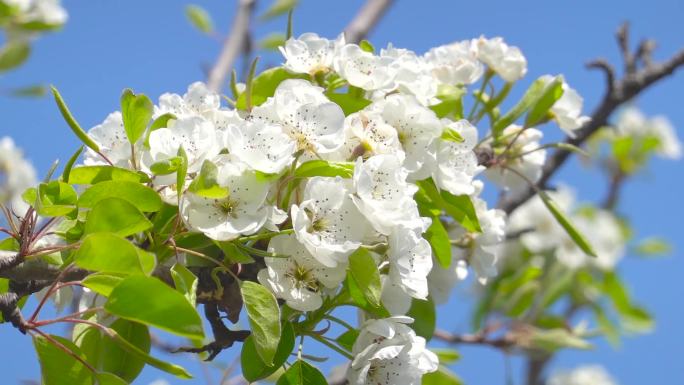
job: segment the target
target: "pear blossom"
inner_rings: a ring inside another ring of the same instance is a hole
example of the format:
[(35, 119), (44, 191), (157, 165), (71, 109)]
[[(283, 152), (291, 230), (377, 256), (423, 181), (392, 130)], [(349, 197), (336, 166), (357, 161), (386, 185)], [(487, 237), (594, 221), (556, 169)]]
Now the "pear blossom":
[(441, 119), (445, 130), (452, 130), (460, 135), (463, 140), (462, 142), (443, 140), (438, 141), (437, 145), (436, 164), (432, 172), (433, 179), (438, 187), (455, 195), (467, 194), (471, 194), (475, 191), (472, 182), (474, 177), (485, 169), (483, 166), (479, 166), (477, 158), (473, 150), (477, 144), (478, 140), (478, 136), (477, 129), (466, 120), (461, 120), (454, 122), (447, 119)]
[(335, 57), (334, 62), (334, 67), (336, 72), (351, 85), (369, 91), (392, 87), (394, 75), (391, 65), (395, 59), (388, 56), (379, 56), (363, 50), (356, 44), (347, 44), (341, 48)]
[(386, 122), (397, 130), (399, 140), (406, 155), (403, 166), (409, 171), (409, 179), (414, 180), (422, 179), (430, 174), (429, 165), (433, 165), (436, 155), (436, 142), (442, 132), (442, 127), (440, 122), (433, 111), (419, 104), (415, 97), (409, 95), (392, 94), (368, 107), (374, 111), (379, 111)]
[(346, 117), (344, 123), (344, 132), (345, 136), (344, 143), (341, 147), (334, 152), (325, 155), (325, 158), (338, 161), (351, 161), (355, 159), (359, 156), (368, 157), (378, 154), (393, 154), (403, 160), (405, 156), (396, 129), (387, 123), (379, 112), (367, 110), (361, 110)]
[[(553, 119), (557, 122), (559, 127), (570, 137), (575, 138), (575, 131), (587, 123), (591, 119), (587, 116), (581, 116), (583, 104), (583, 99), (576, 90), (572, 88), (563, 80), (562, 86), (563, 92), (562, 96), (554, 103), (550, 110), (553, 116)], [(545, 75), (539, 78), (548, 84), (554, 80), (554, 77), (550, 75)]]
[[(508, 148), (506, 166), (514, 170), (523, 175), (532, 182), (536, 182), (541, 176), (542, 170), (546, 157), (546, 150), (541, 148), (539, 142), (543, 136), (540, 130), (533, 128), (529, 128), (525, 129), (518, 125), (512, 125), (503, 130), (503, 136), (509, 140), (515, 140), (515, 142)], [(495, 166), (487, 169), (485, 173), (490, 180), (504, 189), (508, 189), (514, 192), (519, 191), (528, 185), (528, 182), (515, 173), (500, 166)]]
[(353, 347), (352, 352), (354, 357), (347, 373), (347, 379), (351, 385), (379, 385), (419, 385), (422, 377), (425, 373), (436, 371), (438, 367), (438, 357), (426, 348), (426, 342), (424, 338), (417, 336), (407, 324), (413, 322), (413, 318), (400, 316), (390, 317), (391, 318), (369, 320), (364, 323)]
[(628, 107), (621, 112), (615, 125), (618, 136), (623, 137), (628, 136), (643, 140), (649, 138), (655, 139), (657, 143), (656, 153), (665, 158), (674, 159), (679, 159), (682, 155), (682, 145), (672, 125), (665, 117), (657, 116), (649, 119), (640, 111), (634, 107)]
[(468, 267), (465, 258), (465, 251), (459, 249), (452, 252), (453, 260), (449, 268), (445, 268), (435, 265), (428, 276), (428, 285), (430, 295), (435, 304), (442, 304), (447, 302), (454, 288), (457, 283), (466, 279), (468, 275)]
[(388, 47), (380, 51), (380, 57), (393, 59), (391, 66), (394, 83), (394, 88), (390, 91), (397, 91), (415, 96), (418, 101), (424, 105), (430, 105), (434, 103), (438, 88), (439, 83), (431, 73), (429, 66), (425, 59), (414, 52), (406, 49), (395, 48), (390, 44)]
[(334, 267), (326, 267), (316, 260), (302, 244), (298, 242), (294, 235), (280, 235), (271, 239), (268, 248), (269, 252), (288, 256), (288, 258), (265, 258), (266, 268), (261, 270), (258, 274), (258, 279), (261, 284), (271, 289), (276, 297), (284, 299), (291, 308), (302, 311), (312, 311), (318, 309), (322, 304), (323, 296), (326, 289), (334, 289), (346, 278), (346, 264), (341, 263)]
[(289, 79), (282, 82), (276, 90), (274, 96), (265, 103), (253, 109), (248, 119), (257, 120), (280, 125), (284, 131), (296, 145), (297, 150), (304, 150), (316, 154), (324, 154), (334, 151), (340, 147), (344, 139), (344, 113), (338, 105), (329, 101), (323, 93), (323, 89), (313, 85), (307, 81), (298, 79)]
[(0, 2), (8, 6), (17, 10), (18, 14), (17, 18), (20, 23), (40, 23), (52, 26), (59, 26), (65, 23), (68, 19), (68, 15), (66, 11), (61, 5), (60, 0), (4, 0)]
[(401, 165), (401, 159), (393, 155), (377, 155), (369, 158), (364, 162), (360, 156), (357, 160), (353, 178), (355, 194), (351, 196), (355, 204), (377, 231), (383, 234), (389, 234), (396, 225), (409, 222), (418, 216), (417, 209), (413, 196), (417, 190), (417, 186), (411, 184), (406, 181), (408, 173)]
[(473, 42), (477, 47), (477, 58), (484, 63), (507, 82), (514, 82), (522, 78), (527, 73), (527, 62), (521, 51), (516, 47), (507, 45), (500, 36), (490, 39), (481, 37)]
[(466, 84), (466, 85), (474, 83), (480, 78), (484, 72), (483, 64), (477, 59), (477, 45), (469, 40), (459, 42), (441, 46), (430, 49), (425, 55), (426, 60), (431, 69), (432, 74), (439, 82), (451, 85)]
[(188, 192), (182, 197), (180, 210), (183, 220), (189, 228), (203, 233), (211, 239), (222, 241), (228, 241), (243, 235), (253, 234), (263, 227), (271, 213), (266, 203), (266, 199), (270, 186), (268, 182), (257, 176), (255, 172), (247, 168), (244, 164), (224, 156), (217, 161), (217, 181), (218, 185), (229, 190), (226, 198), (208, 198)]
[(341, 263), (345, 262), (347, 257), (362, 244), (362, 240), (369, 234), (370, 226), (351, 198), (351, 187), (348, 182), (341, 178), (313, 177), (308, 182), (304, 190), (303, 199), (300, 205), (292, 205), (291, 210), (292, 224), (297, 238), (318, 261), (327, 267), (334, 267)]
[(625, 236), (618, 221), (612, 213), (598, 209), (588, 213), (577, 213), (572, 216), (573, 223), (576, 227), (586, 238), (596, 253), (596, 258), (589, 256), (577, 246), (576, 242), (565, 233), (561, 235), (559, 247), (555, 251), (556, 258), (566, 266), (573, 269), (585, 266), (593, 266), (599, 269), (609, 271), (613, 269), (625, 253)]
[(251, 168), (269, 174), (277, 174), (292, 163), (295, 150), (295, 145), (283, 131), (280, 126), (257, 121), (246, 121), (238, 125), (232, 124), (227, 127), (225, 145), (229, 152), (237, 157)]
[[(120, 111), (110, 113), (102, 123), (90, 129), (88, 132), (89, 137), (100, 147), (100, 152), (104, 155), (111, 161), (113, 165), (124, 168), (130, 168), (132, 165), (132, 149), (123, 125), (123, 120)], [(88, 147), (84, 157), (84, 165), (104, 165), (108, 164), (101, 156)]]
[(36, 171), (30, 162), (25, 158), (22, 150), (16, 146), (13, 140), (9, 137), (2, 137), (0, 140), (0, 203), (7, 204), (17, 215), (23, 215), (29, 207), (21, 197), (25, 190), (37, 184)]
[(569, 371), (561, 371), (552, 375), (547, 381), (546, 385), (617, 385), (617, 383), (606, 371), (603, 367), (596, 365), (584, 365)]
[(334, 55), (339, 48), (344, 45), (344, 35), (342, 34), (334, 41), (323, 38), (314, 33), (305, 33), (296, 38), (291, 37), (286, 41), (284, 46), (278, 47), (285, 59), (284, 67), (289, 71), (295, 73), (302, 73), (314, 75), (319, 72), (328, 72), (332, 67)]
[(389, 274), (392, 281), (396, 282), (401, 289), (408, 295), (413, 298), (422, 299), (426, 299), (428, 295), (428, 282), (427, 277), (433, 266), (431, 245), (420, 235), (424, 229), (414, 229), (399, 225), (394, 230), (388, 237), (389, 243), (389, 248), (388, 252), (389, 260)]
[(401, 284), (398, 280), (394, 279), (388, 274), (381, 274), (381, 295), (380, 299), (383, 306), (392, 316), (399, 316), (406, 315), (409, 311), (411, 307), (413, 298), (404, 291)]
[(220, 108), (220, 97), (217, 93), (213, 92), (202, 82), (196, 82), (188, 86), (187, 92), (182, 96), (171, 93), (166, 93), (160, 96), (158, 106), (155, 106), (155, 116), (159, 116), (166, 113), (170, 113), (179, 118), (187, 116), (200, 116), (204, 114)]

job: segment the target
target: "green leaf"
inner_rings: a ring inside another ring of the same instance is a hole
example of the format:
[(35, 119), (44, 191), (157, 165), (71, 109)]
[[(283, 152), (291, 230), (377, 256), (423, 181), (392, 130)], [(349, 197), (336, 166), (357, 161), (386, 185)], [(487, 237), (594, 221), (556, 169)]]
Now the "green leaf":
[(536, 105), (542, 96), (543, 96), (546, 89), (546, 82), (542, 79), (537, 79), (527, 90), (520, 101), (494, 123), (492, 128), (492, 132), (495, 138), (498, 138), (506, 127), (513, 123), (526, 112)]
[(189, 4), (191, 5), (187, 5), (185, 10), (186, 16), (192, 25), (200, 31), (207, 34), (211, 34), (214, 29), (213, 23), (210, 15), (205, 9), (200, 6), (193, 4)]
[(155, 163), (150, 166), (150, 170), (153, 174), (158, 175), (168, 175), (178, 171), (179, 167), (180, 167), (183, 160), (179, 157), (174, 157)]
[(461, 359), (461, 354), (454, 349), (446, 348), (431, 348), (430, 350), (437, 355), (440, 364), (445, 365), (453, 364)]
[(97, 273), (93, 274), (89, 274), (86, 278), (82, 280), (82, 285), (97, 293), (105, 297), (109, 296), (116, 285), (117, 286), (123, 279), (123, 277), (111, 274), (103, 273)]
[(156, 278), (138, 275), (134, 275), (124, 279), (111, 293), (104, 307), (109, 312), (122, 318), (138, 322), (164, 330), (174, 334), (196, 340), (200, 340), (204, 338), (201, 320), (196, 310), (183, 295)]
[(349, 329), (335, 339), (337, 343), (348, 351), (352, 351), (355, 342), (359, 335), (359, 331), (355, 329)]
[(148, 176), (143, 173), (137, 172), (122, 168), (111, 166), (83, 166), (72, 169), (68, 179), (64, 181), (73, 184), (79, 184), (83, 185), (88, 184), (96, 184), (107, 181), (123, 181), (145, 183), (150, 181)]
[(371, 101), (359, 95), (355, 95), (347, 93), (342, 94), (330, 92), (325, 94), (331, 101), (339, 105), (342, 109), (345, 115), (346, 116), (359, 111), (371, 104)]
[(198, 282), (197, 278), (188, 268), (181, 264), (177, 263), (172, 266), (170, 272), (177, 291), (184, 295), (194, 307), (196, 304), (196, 294)]
[(268, 289), (257, 283), (249, 281), (243, 281), (240, 285), (241, 292), (249, 320), (257, 352), (265, 364), (269, 366), (273, 364), (281, 335), (280, 310), (276, 299)]
[(78, 202), (80, 207), (91, 208), (104, 199), (114, 197), (124, 200), (132, 204), (142, 212), (154, 212), (160, 210), (162, 206), (162, 200), (158, 193), (152, 189), (137, 182), (123, 181), (105, 181), (94, 185), (83, 192)]
[(466, 92), (465, 88), (446, 84), (439, 84), (437, 98), (442, 101), (435, 105), (430, 106), (430, 110), (431, 108), (439, 118), (442, 118), (450, 115), (457, 119), (463, 118), (463, 108), (462, 97)]
[(463, 385), (462, 380), (454, 373), (445, 367), (440, 365), (437, 371), (425, 374), (422, 378), (422, 385)]
[(177, 365), (171, 364), (153, 357), (144, 351), (139, 349), (138, 347), (119, 335), (116, 331), (110, 328), (106, 328), (106, 333), (118, 346), (127, 351), (134, 356), (142, 360), (146, 363), (150, 365), (180, 378), (191, 379), (192, 375), (188, 373), (185, 369)]
[[(39, 359), (41, 370), (42, 384), (47, 385), (92, 385), (91, 371), (73, 356), (64, 351), (60, 348), (44, 337), (37, 335), (33, 337), (33, 343)], [(58, 336), (53, 335), (50, 337), (69, 350), (75, 355), (85, 360), (85, 357), (79, 348), (70, 341)]]
[(128, 274), (146, 274), (149, 270), (148, 263), (141, 260), (141, 256), (138, 251), (137, 247), (121, 236), (111, 233), (95, 233), (87, 236), (79, 247), (74, 256), (74, 261), (78, 266), (88, 270), (111, 273)]
[[(290, 73), (282, 67), (276, 67), (264, 71), (252, 79), (251, 96), (251, 106), (258, 106), (264, 103), (268, 97), (273, 96), (278, 85), (284, 80), (298, 78), (305, 79), (307, 76), (300, 74), (294, 74)], [(239, 95), (236, 104), (236, 109), (241, 110), (247, 110), (247, 96), (245, 91)]]
[(414, 299), (412, 299), (412, 304), (407, 314), (410, 317), (414, 318), (414, 322), (412, 326), (417, 335), (421, 336), (429, 341), (433, 336), (436, 326), (436, 310), (434, 302), (430, 299), (426, 300)]
[(291, 366), (288, 369), (277, 381), (276, 385), (328, 385), (327, 381), (321, 372), (316, 368), (302, 360), (298, 360)]
[(159, 129), (168, 127), (170, 120), (175, 120), (176, 116), (171, 113), (164, 113), (156, 118), (152, 123), (147, 133), (145, 138), (144, 145), (149, 148), (149, 138), (152, 132)]
[(254, 259), (250, 255), (246, 253), (235, 244), (231, 242), (215, 241), (215, 242), (223, 252), (225, 255), (225, 257), (230, 264), (237, 263), (246, 264), (253, 263)]
[(72, 154), (64, 168), (62, 175), (62, 181), (67, 182), (68, 182), (72, 168), (77, 161), (84, 149), (84, 145), (81, 145), (74, 154)]
[(529, 340), (530, 344), (532, 347), (545, 350), (549, 352), (553, 352), (565, 348), (569, 348), (586, 350), (592, 348), (591, 344), (583, 339), (562, 328), (548, 330), (538, 329), (533, 330)]
[(50, 217), (63, 216), (75, 211), (78, 198), (76, 192), (72, 186), (66, 183), (59, 181), (52, 181), (48, 183), (40, 183), (38, 190), (38, 195), (34, 206), (39, 215)]
[(364, 248), (359, 248), (349, 256), (349, 270), (353, 279), (359, 288), (363, 291), (364, 297), (373, 307), (381, 307), (381, 280), (377, 265), (375, 261), (368, 250)]
[(552, 81), (548, 83), (538, 100), (534, 104), (528, 113), (525, 122), (525, 127), (532, 127), (543, 122), (546, 118), (550, 110), (553, 106), (562, 96), (564, 91), (563, 88), (563, 84), (564, 80), (562, 76), (556, 76)]
[(645, 257), (651, 257), (661, 255), (666, 255), (672, 253), (672, 246), (666, 240), (654, 237), (643, 239), (636, 247), (635, 252), (639, 255)]
[(188, 191), (200, 196), (207, 198), (220, 199), (228, 196), (228, 190), (220, 186), (217, 181), (218, 169), (214, 163), (208, 160), (204, 160), (200, 172), (188, 187)]
[(71, 129), (74, 134), (87, 146), (96, 152), (100, 152), (99, 147), (87, 134), (81, 127), (75, 119), (69, 110), (66, 104), (58, 90), (52, 85), (51, 89), (58, 107), (64, 119)]
[(178, 200), (179, 202), (185, 187), (187, 173), (188, 163), (187, 153), (186, 152), (182, 145), (181, 145), (178, 150), (177, 156), (179, 157), (181, 161), (177, 171), (176, 180), (176, 187), (178, 194)]
[(441, 138), (442, 140), (460, 143), (464, 141), (463, 137), (458, 132), (451, 128), (447, 127), (445, 127), (442, 133)]
[(367, 40), (363, 39), (359, 44), (359, 46), (363, 51), (371, 53), (375, 53), (375, 48), (372, 43), (371, 43)]
[(133, 205), (127, 201), (122, 199), (112, 197), (100, 200), (88, 214), (85, 225), (85, 234), (101, 232), (111, 232), (124, 237), (142, 232), (152, 227), (152, 223)]
[(432, 223), (423, 236), (430, 244), (434, 255), (441, 267), (447, 269), (451, 265), (452, 259), (451, 245), (449, 236), (440, 219), (437, 215), (436, 217), (432, 217)]
[(99, 382), (99, 384), (97, 385), (127, 385), (130, 383), (115, 375), (111, 373), (101, 372), (96, 375)]
[(343, 178), (350, 178), (353, 176), (354, 168), (354, 162), (330, 162), (323, 160), (312, 160), (303, 163), (296, 168), (294, 175), (298, 178), (305, 178), (317, 176), (334, 177), (339, 176)]
[(586, 238), (581, 234), (547, 193), (543, 191), (538, 191), (538, 194), (546, 206), (559, 224), (563, 227), (566, 232), (582, 251), (591, 256), (596, 257), (596, 253)]
[(36, 84), (34, 85), (21, 87), (17, 88), (13, 88), (10, 92), (12, 96), (16, 97), (33, 98), (40, 98), (46, 96), (47, 92), (46, 86), (41, 84)]
[[(116, 375), (129, 382), (133, 382), (140, 373), (145, 365), (145, 361), (138, 356), (121, 347), (118, 343), (109, 338), (102, 340), (102, 370)], [(110, 326), (119, 336), (144, 353), (149, 354), (151, 346), (151, 341), (148, 329), (146, 326), (123, 319), (118, 319)]]
[(289, 322), (284, 322), (282, 329), (282, 334), (273, 361), (273, 365), (266, 365), (258, 353), (253, 336), (250, 336), (243, 342), (241, 354), (241, 358), (242, 374), (247, 381), (252, 382), (268, 377), (274, 373), (286, 362), (293, 350), (295, 345), (295, 335), (293, 327)]
[(121, 99), (121, 110), (123, 121), (125, 131), (130, 143), (134, 144), (142, 137), (153, 114), (153, 104), (149, 98), (143, 94), (135, 95), (131, 89), (125, 89), (122, 94)]
[(269, 34), (258, 42), (258, 45), (260, 49), (272, 50), (277, 51), (279, 47), (284, 46), (286, 40), (286, 36), (282, 33), (275, 32)]
[(416, 199), (423, 210), (427, 209), (431, 206), (444, 211), (455, 220), (461, 224), (465, 229), (471, 232), (482, 232), (474, 206), (470, 197), (466, 195), (455, 196), (446, 191), (439, 191), (434, 183), (430, 178), (417, 183), (419, 187), (419, 191), (416, 195)]
[(274, 0), (270, 7), (260, 16), (260, 19), (264, 21), (274, 18), (287, 13), (291, 10), (298, 4), (298, 0)]
[(28, 42), (21, 40), (7, 42), (0, 50), (0, 73), (16, 68), (25, 62), (28, 58), (31, 52), (31, 48)]

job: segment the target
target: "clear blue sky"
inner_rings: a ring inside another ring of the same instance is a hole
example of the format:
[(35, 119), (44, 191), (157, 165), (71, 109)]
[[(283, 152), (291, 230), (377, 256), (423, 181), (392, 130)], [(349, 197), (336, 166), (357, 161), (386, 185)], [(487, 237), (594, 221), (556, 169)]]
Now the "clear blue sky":
[[(204, 79), (204, 71), (218, 55), (219, 43), (193, 30), (185, 20), (183, 0), (65, 0), (71, 18), (63, 31), (37, 40), (32, 58), (24, 67), (0, 78), (1, 89), (41, 82), (57, 85), (81, 124), (89, 127), (100, 122), (117, 107), (121, 89), (128, 87), (156, 98), (165, 91), (183, 92), (188, 83)], [(389, 42), (421, 52), (435, 45), (465, 38), (500, 35), (523, 50), (529, 61), (529, 72), (524, 84), (545, 73), (561, 73), (584, 96), (588, 110), (595, 106), (604, 89), (601, 74), (584, 70), (584, 63), (600, 55), (615, 63), (618, 57), (613, 38), (614, 29), (624, 20), (632, 21), (634, 37), (655, 37), (660, 45), (655, 56), (662, 59), (684, 46), (684, 4), (681, 0), (561, 1), (536, 0), (448, 1), (421, 1), (399, 0), (370, 37), (377, 47)], [(671, 257), (650, 262), (628, 257), (620, 267), (636, 298), (646, 305), (657, 316), (657, 329), (653, 334), (627, 339), (618, 351), (601, 342), (593, 352), (562, 353), (552, 367), (566, 367), (595, 362), (606, 366), (623, 385), (684, 384), (684, 367), (681, 360), (684, 343), (684, 312), (679, 300), (684, 297), (684, 262), (678, 252), (684, 249), (681, 225), (681, 198), (684, 188), (680, 163), (656, 160), (642, 176), (628, 185), (619, 209), (633, 219), (638, 236), (661, 235), (673, 241), (676, 250)], [(22, 100), (1, 97), (0, 102), (0, 136), (10, 135), (24, 148), (40, 172), (45, 172), (55, 158), (66, 159), (77, 146), (50, 99)], [(323, 1), (303, 0), (295, 15), (295, 33), (311, 31), (330, 37), (338, 35), (362, 1)], [(6, 326), (0, 327), (0, 364), (3, 384), (18, 384), (20, 379), (38, 378), (38, 369), (29, 339)], [(504, 361), (499, 353), (482, 348), (463, 348), (463, 360), (452, 368), (471, 385), (504, 384)], [(684, 117), (681, 92), (684, 87), (684, 71), (644, 93), (636, 103), (649, 114), (666, 113), (684, 137)], [(600, 199), (606, 187), (596, 173), (581, 169), (575, 162), (560, 175), (576, 186), (582, 200)], [(465, 331), (469, 304), (465, 297), (442, 309), (440, 327)], [(205, 1), (197, 1), (212, 13), (221, 32), (227, 30), (234, 10), (234, 1)], [(162, 376), (174, 384), (185, 383), (148, 368), (139, 381), (142, 385)], [(257, 36), (284, 29), (284, 20), (258, 25)], [(198, 377), (197, 383), (203, 383), (198, 365), (182, 358)], [(514, 360), (514, 378), (519, 379), (519, 362)], [(268, 56), (264, 62), (279, 63), (278, 56)], [(227, 361), (228, 353), (217, 359)]]

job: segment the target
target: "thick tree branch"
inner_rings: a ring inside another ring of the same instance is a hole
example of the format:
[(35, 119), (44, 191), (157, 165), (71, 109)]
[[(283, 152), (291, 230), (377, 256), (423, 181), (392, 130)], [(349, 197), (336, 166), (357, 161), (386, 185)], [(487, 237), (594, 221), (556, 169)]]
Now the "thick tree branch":
[(394, 0), (368, 0), (364, 6), (359, 11), (351, 22), (347, 26), (344, 31), (346, 40), (349, 43), (357, 43), (364, 39), (368, 34), (376, 25), (388, 9), (392, 4)]
[[(589, 68), (601, 68), (607, 74), (609, 86), (601, 102), (592, 113), (591, 120), (578, 130), (574, 138), (566, 138), (565, 142), (575, 146), (580, 146), (592, 135), (602, 127), (608, 124), (608, 119), (613, 112), (623, 104), (658, 81), (672, 74), (675, 70), (684, 65), (684, 50), (680, 51), (667, 61), (660, 63), (651, 63), (650, 58), (650, 51), (654, 43), (643, 43), (644, 48), (638, 49), (636, 54), (631, 54), (628, 49), (627, 28), (624, 24), (618, 32), (618, 42), (623, 54), (623, 59), (627, 71), (621, 79), (617, 80), (611, 79), (614, 75), (611, 67), (604, 61), (595, 61), (589, 64)], [(543, 168), (542, 176), (537, 183), (536, 188), (545, 188), (549, 181), (557, 171), (568, 159), (572, 152), (562, 148), (557, 150), (548, 159)], [(535, 188), (530, 186), (525, 190), (513, 196), (508, 196), (499, 203), (500, 208), (509, 213), (525, 202), (535, 194)], [(636, 65), (638, 60), (644, 63), (643, 68), (638, 69)]]
[(233, 67), (235, 62), (243, 50), (249, 38), (249, 27), (256, 0), (238, 0), (238, 8), (229, 34), (225, 40), (223, 47), (216, 62), (209, 72), (207, 84), (210, 89), (215, 92), (219, 92), (226, 79), (226, 76)]

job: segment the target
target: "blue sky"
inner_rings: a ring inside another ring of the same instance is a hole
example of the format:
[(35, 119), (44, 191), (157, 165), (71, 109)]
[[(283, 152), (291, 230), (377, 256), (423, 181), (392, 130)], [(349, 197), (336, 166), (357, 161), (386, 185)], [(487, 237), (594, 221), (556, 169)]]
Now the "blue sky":
[[(584, 97), (588, 113), (602, 95), (604, 82), (600, 73), (584, 69), (586, 61), (600, 56), (619, 63), (612, 33), (623, 20), (631, 20), (634, 38), (650, 37), (658, 40), (657, 58), (666, 58), (684, 45), (684, 3), (680, 0), (565, 1), (529, 0), (453, 1), (398, 1), (370, 37), (377, 47), (389, 43), (422, 52), (433, 46), (471, 37), (499, 35), (521, 48), (529, 61), (529, 72), (519, 89), (544, 73), (561, 73)], [(120, 91), (127, 86), (154, 98), (166, 91), (182, 93), (190, 82), (204, 79), (204, 72), (217, 56), (220, 43), (202, 35), (189, 26), (184, 16), (185, 0), (151, 0), (145, 1), (65, 0), (71, 18), (63, 31), (38, 39), (28, 64), (0, 78), (0, 89), (37, 83), (52, 83), (58, 87), (83, 126), (90, 127), (102, 121), (110, 111), (117, 109)], [(552, 364), (555, 369), (596, 362), (606, 366), (623, 385), (684, 383), (681, 354), (684, 343), (684, 314), (677, 299), (684, 297), (684, 263), (678, 252), (684, 248), (680, 224), (681, 201), (684, 185), (680, 163), (656, 160), (641, 176), (627, 184), (619, 210), (632, 218), (638, 236), (660, 235), (672, 240), (676, 251), (670, 257), (649, 262), (628, 256), (619, 268), (631, 287), (635, 297), (657, 316), (657, 330), (649, 335), (626, 339), (618, 351), (601, 342), (592, 352), (565, 352)], [(0, 98), (0, 136), (9, 135), (22, 147), (40, 172), (45, 172), (55, 158), (65, 160), (77, 146), (77, 140), (70, 134), (50, 99), (24, 100)], [(310, 31), (334, 38), (353, 16), (362, 1), (323, 1), (303, 0), (295, 15), (295, 34)], [(29, 339), (7, 327), (0, 327), (2, 382), (10, 384), (39, 375)], [(636, 102), (647, 114), (667, 114), (683, 137), (684, 117), (681, 92), (684, 84), (684, 70), (641, 95)], [(464, 359), (452, 368), (471, 385), (504, 384), (504, 360), (500, 353), (483, 348), (462, 348)], [(599, 174), (573, 163), (563, 169), (560, 178), (576, 186), (579, 198), (590, 201), (602, 198), (606, 187)], [(442, 310), (440, 327), (465, 331), (470, 303), (464, 295)], [(220, 31), (228, 30), (235, 1), (196, 1), (211, 12)], [(257, 25), (257, 38), (285, 27), (283, 19)], [(144, 385), (157, 378), (167, 378), (160, 372), (148, 368), (138, 382)], [(203, 383), (198, 364), (181, 358), (197, 375), (197, 383)], [(270, 54), (261, 63), (279, 64), (281, 58)], [(514, 379), (520, 378), (518, 359), (513, 359)], [(218, 357), (228, 363), (229, 354)], [(184, 382), (168, 377), (172, 384)]]

